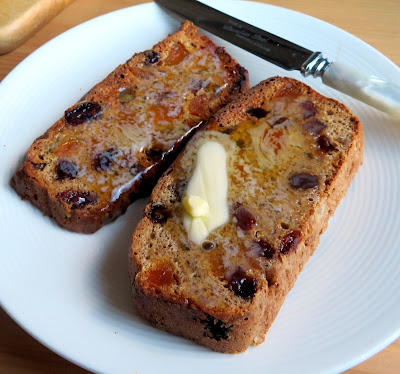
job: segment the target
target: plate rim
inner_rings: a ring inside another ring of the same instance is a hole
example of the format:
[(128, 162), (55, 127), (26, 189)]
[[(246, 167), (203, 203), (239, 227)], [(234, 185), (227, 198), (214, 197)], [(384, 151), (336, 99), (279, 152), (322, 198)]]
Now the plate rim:
[[(86, 21), (58, 35), (45, 43), (30, 54), (8, 73), (1, 82), (0, 90), (0, 94), (6, 90), (7, 86), (12, 80), (14, 76), (19, 73), (20, 69), (24, 69), (25, 65), (29, 64), (31, 60), (42, 53), (55, 43), (59, 43), (71, 33), (75, 33), (86, 25), (100, 20), (120, 12), (123, 13), (132, 9), (136, 9), (139, 7), (146, 7), (150, 8), (156, 6), (153, 2), (130, 6), (106, 13)], [(4, 303), (2, 295), (0, 293), (0, 305), (14, 322), (18, 324), (20, 327), (39, 342), (52, 351), (71, 362), (89, 371), (94, 371), (95, 367), (87, 364), (83, 361), (74, 358), (69, 355), (65, 354), (59, 349), (54, 348), (39, 336), (32, 331), (29, 327), (15, 318), (9, 306)], [(299, 16), (305, 16), (322, 23), (341, 32), (346, 34), (361, 43), (367, 48), (377, 54), (388, 63), (390, 64), (400, 72), (400, 68), (392, 61), (381, 52), (370, 45), (363, 40), (348, 32), (328, 22), (306, 14), (287, 8), (269, 4), (245, 0), (234, 0), (237, 2), (250, 2), (259, 6), (267, 8), (271, 7), (288, 12), (296, 13)], [(379, 344), (375, 345), (375, 349), (371, 349), (363, 355), (341, 365), (336, 365), (336, 368), (332, 368), (332, 372), (336, 372), (336, 370), (345, 370), (354, 366), (362, 362), (371, 357), (386, 347), (394, 341), (400, 336), (400, 327)], [(0, 135), (5, 128), (0, 129)], [(226, 3), (230, 0), (222, 0)]]

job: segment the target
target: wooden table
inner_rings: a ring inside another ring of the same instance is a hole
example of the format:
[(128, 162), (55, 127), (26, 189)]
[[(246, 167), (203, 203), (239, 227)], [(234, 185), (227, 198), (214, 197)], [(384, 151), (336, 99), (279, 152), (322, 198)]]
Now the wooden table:
[[(312, 0), (258, 0), (263, 2), (284, 7), (305, 13), (333, 24), (359, 37), (380, 51), (398, 65), (400, 65), (400, 27), (399, 23), (400, 7), (400, 0), (326, 0), (317, 2)], [(4, 311), (0, 309), (0, 374), (27, 373), (88, 373), (86, 371), (60, 357), (39, 343), (20, 328)], [(67, 8), (24, 44), (16, 50), (6, 55), (0, 57), (0, 81), (4, 78), (11, 70), (27, 56), (46, 42), (63, 32), (85, 21), (105, 13), (129, 6), (146, 2), (145, 0), (77, 0)], [(365, 362), (346, 372), (348, 374), (400, 374), (400, 338), (387, 348)]]

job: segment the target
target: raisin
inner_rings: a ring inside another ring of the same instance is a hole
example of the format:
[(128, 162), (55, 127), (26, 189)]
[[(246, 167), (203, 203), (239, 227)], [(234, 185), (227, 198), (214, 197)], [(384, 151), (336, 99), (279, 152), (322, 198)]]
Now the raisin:
[(67, 190), (57, 194), (56, 196), (58, 200), (63, 201), (71, 205), (71, 209), (80, 209), (84, 208), (87, 204), (95, 204), (98, 200), (98, 196), (94, 192), (78, 190)]
[(238, 203), (237, 203), (236, 207), (235, 212), (234, 214), (237, 220), (237, 226), (238, 226), (244, 231), (248, 231), (253, 228), (256, 224), (256, 221), (254, 217), (248, 210), (244, 208), (242, 204)]
[(228, 287), (235, 293), (235, 295), (247, 300), (252, 299), (257, 291), (257, 282), (255, 278), (247, 274), (243, 269), (239, 267), (233, 274), (230, 279), (228, 283)]
[(311, 101), (306, 101), (301, 104), (301, 105), (303, 112), (302, 111), (303, 120), (307, 119), (310, 117), (314, 117), (317, 112), (317, 110), (314, 105)]
[(74, 179), (76, 178), (78, 174), (78, 170), (77, 166), (73, 162), (62, 160), (60, 161), (59, 161), (55, 168), (56, 177), (54, 178), (57, 180), (63, 180), (67, 178), (70, 179)]
[(92, 161), (92, 168), (98, 171), (103, 171), (109, 169), (112, 165), (116, 155), (117, 155), (118, 151), (113, 148), (109, 149), (95, 155)]
[(206, 250), (210, 250), (214, 248), (215, 247), (214, 243), (208, 240), (207, 240), (202, 243), (202, 248)]
[(338, 151), (337, 146), (332, 143), (331, 142), (328, 137), (324, 135), (320, 135), (317, 139), (317, 143), (318, 147), (321, 151), (325, 153), (329, 153), (334, 151)]
[(269, 112), (262, 108), (251, 108), (247, 110), (246, 109), (246, 113), (253, 117), (255, 117), (258, 119), (263, 118), (267, 116)]
[(163, 155), (164, 151), (164, 150), (157, 147), (154, 147), (147, 149), (146, 152), (147, 157), (150, 158), (151, 161), (155, 162), (160, 161)]
[(74, 109), (65, 111), (65, 120), (67, 124), (74, 126), (81, 124), (85, 122), (89, 122), (94, 119), (98, 117), (101, 113), (102, 109), (100, 105), (96, 102), (92, 101), (87, 101), (89, 102), (85, 102), (78, 104)]
[(268, 259), (272, 259), (275, 253), (275, 250), (271, 243), (265, 239), (259, 239), (254, 242), (253, 246), (256, 250), (260, 257), (263, 257)]
[(280, 247), (280, 251), (282, 254), (286, 254), (290, 252), (295, 251), (300, 241), (300, 232), (296, 230), (293, 230), (288, 233), (287, 234), (282, 241)]
[(166, 222), (170, 216), (170, 212), (168, 210), (165, 206), (158, 203), (153, 203), (155, 204), (151, 204), (150, 208), (147, 212), (147, 217), (154, 223), (162, 224), (166, 223)]
[(149, 51), (146, 55), (145, 62), (147, 64), (152, 64), (156, 63), (160, 60), (160, 56), (157, 52), (152, 50), (153, 51)]
[(303, 128), (313, 136), (319, 135), (326, 127), (326, 125), (317, 119), (316, 118), (312, 118), (312, 119), (305, 123)]
[(299, 174), (295, 174), (290, 177), (290, 185), (292, 188), (305, 190), (307, 189), (314, 188), (318, 188), (319, 184), (319, 177), (316, 175), (312, 175), (308, 173), (297, 173)]
[(228, 339), (228, 333), (233, 326), (234, 325), (228, 326), (224, 325), (224, 323), (220, 320), (215, 320), (211, 315), (207, 315), (207, 319), (205, 320), (201, 320), (202, 323), (206, 323), (204, 328), (210, 332), (213, 339), (217, 341)]

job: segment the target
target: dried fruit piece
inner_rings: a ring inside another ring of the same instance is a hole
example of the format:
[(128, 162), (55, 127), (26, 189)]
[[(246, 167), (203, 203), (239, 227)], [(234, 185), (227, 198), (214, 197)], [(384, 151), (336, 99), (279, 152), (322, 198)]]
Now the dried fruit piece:
[(246, 109), (246, 114), (247, 113), (251, 116), (255, 117), (258, 119), (263, 118), (267, 116), (269, 112), (262, 108), (251, 108), (247, 110)]
[(80, 209), (84, 208), (87, 204), (95, 204), (98, 200), (98, 196), (94, 192), (78, 190), (67, 190), (57, 194), (56, 196), (58, 200), (63, 201), (71, 205), (71, 209)]
[(301, 102), (303, 120), (307, 119), (310, 117), (315, 116), (315, 115), (317, 112), (317, 110), (314, 105), (314, 103), (308, 100), (302, 103)]
[(147, 213), (147, 217), (154, 223), (162, 224), (166, 223), (166, 222), (170, 216), (170, 212), (169, 211), (165, 206), (158, 203), (153, 203)]
[(166, 66), (176, 65), (183, 61), (189, 54), (189, 52), (180, 42), (174, 44), (172, 48), (170, 49), (169, 53), (164, 62)]
[(160, 160), (161, 160), (164, 150), (160, 148), (156, 147), (154, 147), (147, 149), (145, 152), (147, 156), (151, 161), (156, 162)]
[(95, 155), (92, 162), (92, 166), (95, 170), (99, 171), (103, 171), (109, 169), (112, 165), (116, 155), (117, 155), (118, 151), (113, 148), (109, 149)]
[(207, 106), (207, 100), (209, 100), (209, 98), (205, 95), (200, 95), (193, 98), (189, 105), (189, 110), (190, 114), (203, 118), (207, 117), (209, 112), (209, 110)]
[(169, 261), (162, 260), (153, 265), (150, 269), (147, 270), (146, 275), (146, 280), (149, 285), (154, 288), (159, 288), (165, 286), (169, 286), (177, 282), (174, 280), (174, 273), (172, 265)]
[(290, 186), (296, 189), (300, 189), (304, 190), (312, 188), (318, 188), (319, 184), (319, 178), (317, 175), (313, 175), (308, 173), (298, 173), (293, 175), (292, 175), (289, 180), (290, 180)]
[(321, 135), (317, 138), (316, 142), (317, 141), (318, 148), (325, 153), (329, 153), (334, 151), (338, 151), (338, 149), (335, 144), (332, 143), (326, 135)]
[(312, 118), (312, 119), (305, 123), (303, 128), (313, 136), (319, 135), (326, 127), (326, 125), (317, 119), (316, 118)]
[(214, 243), (208, 240), (207, 240), (202, 243), (202, 248), (206, 250), (210, 250), (214, 248), (215, 247)]
[(210, 332), (213, 339), (217, 341), (228, 339), (228, 333), (233, 326), (227, 326), (220, 320), (215, 320), (213, 316), (209, 315), (207, 315), (207, 319), (205, 320), (201, 320), (201, 322), (206, 324), (204, 328)]
[(119, 101), (123, 103), (126, 103), (131, 101), (135, 99), (135, 93), (133, 89), (131, 88), (125, 88), (121, 90), (120, 90), (118, 94)]
[(149, 79), (152, 77), (152, 73), (150, 69), (146, 69), (146, 70), (143, 69), (138, 66), (134, 66), (130, 68), (133, 75), (141, 79)]
[(253, 298), (257, 291), (257, 282), (255, 278), (247, 274), (243, 269), (239, 267), (233, 274), (230, 279), (228, 283), (228, 287), (235, 293), (235, 295), (247, 300), (249, 300)]
[(252, 214), (246, 209), (244, 208), (242, 204), (238, 203), (237, 203), (236, 207), (235, 212), (234, 214), (237, 220), (237, 226), (241, 228), (242, 230), (247, 231), (248, 231), (253, 228), (256, 224), (256, 220)]
[(300, 232), (296, 230), (292, 230), (285, 236), (281, 243), (280, 250), (281, 254), (286, 254), (290, 252), (295, 251), (300, 241)]
[(67, 158), (79, 152), (79, 150), (82, 145), (82, 144), (81, 140), (75, 138), (71, 138), (61, 143), (56, 150), (56, 154), (60, 157)]
[(78, 168), (76, 164), (72, 162), (63, 160), (62, 160), (57, 163), (57, 164), (55, 168), (55, 175), (56, 173), (55, 179), (58, 180), (63, 180), (67, 178), (69, 179), (73, 179), (77, 177), (78, 173)]
[(153, 51), (149, 51), (146, 55), (145, 62), (147, 64), (152, 64), (156, 63), (160, 60), (160, 56), (156, 51), (152, 50)]
[(253, 244), (253, 248), (256, 249), (256, 250), (260, 257), (263, 257), (268, 259), (272, 259), (275, 253), (275, 250), (272, 244), (265, 239), (257, 239)]
[(75, 109), (65, 111), (65, 120), (67, 124), (74, 126), (81, 124), (85, 122), (89, 122), (94, 119), (98, 117), (101, 113), (102, 109), (101, 105), (96, 102), (92, 101), (81, 103), (74, 108)]

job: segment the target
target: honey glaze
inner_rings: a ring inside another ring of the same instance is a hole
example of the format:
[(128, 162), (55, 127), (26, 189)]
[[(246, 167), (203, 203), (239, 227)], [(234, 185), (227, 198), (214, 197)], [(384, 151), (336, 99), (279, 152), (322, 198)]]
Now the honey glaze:
[[(302, 239), (302, 224), (312, 212), (326, 187), (323, 182), (334, 175), (341, 143), (331, 136), (329, 122), (317, 105), (289, 88), (290, 100), (285, 100), (286, 93), (278, 93), (277, 98), (260, 108), (248, 108), (249, 119), (242, 121), (227, 131), (215, 132), (216, 126), (210, 126), (213, 130), (196, 135), (196, 141), (181, 160), (182, 167), (188, 181), (194, 169), (197, 151), (206, 141), (217, 141), (225, 147), (227, 154), (229, 219), (227, 223), (211, 232), (207, 239), (213, 246), (195, 244), (186, 237), (189, 247), (185, 258), (195, 264), (206, 264), (210, 270), (210, 276), (219, 280), (220, 287), (213, 286), (213, 295), (207, 305), (215, 304), (218, 297), (226, 298), (226, 292), (230, 291), (243, 300), (248, 301), (255, 295), (264, 278), (271, 287), (277, 282), (273, 265), (281, 257), (296, 251)], [(173, 221), (180, 225), (182, 214), (181, 204), (176, 203), (173, 207)], [(322, 148), (319, 140), (321, 136), (326, 136), (335, 147)], [(196, 293), (196, 284), (186, 284), (190, 292)], [(188, 255), (196, 250), (193, 256)], [(178, 229), (184, 231), (181, 225)]]
[(160, 166), (160, 162), (179, 152), (193, 135), (197, 129), (201, 126), (202, 121), (193, 127), (183, 135), (179, 139), (174, 141), (173, 145), (166, 151), (162, 155), (161, 159), (156, 162), (145, 169), (136, 169), (133, 173), (129, 174), (125, 174), (122, 179), (112, 179), (112, 186), (114, 186), (111, 193), (111, 197), (110, 201), (113, 202), (119, 199), (121, 196), (123, 194), (130, 191), (141, 178), (145, 177), (147, 173), (151, 173), (153, 169), (155, 169)]
[(115, 80), (108, 85), (99, 89), (98, 94), (99, 99), (80, 102), (65, 112), (64, 121), (65, 125), (55, 135), (57, 141), (48, 152), (56, 156), (56, 160), (46, 166), (54, 172), (49, 178), (60, 182), (55, 189), (57, 194), (65, 191), (69, 182), (74, 181), (80, 188), (87, 187), (79, 181), (79, 177), (85, 177), (87, 182), (92, 182), (89, 188), (98, 196), (96, 203), (105, 204), (120, 199), (125, 193), (136, 192), (138, 186), (145, 176), (156, 171), (161, 161), (174, 151), (176, 143), (180, 144), (185, 141), (185, 135), (203, 119), (209, 116), (208, 108), (223, 95), (232, 78), (219, 58), (218, 53), (208, 46), (197, 50), (176, 42), (162, 55), (154, 51), (147, 52), (143, 61), (128, 63), (115, 74)]

